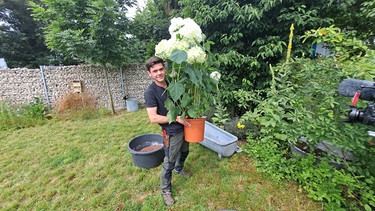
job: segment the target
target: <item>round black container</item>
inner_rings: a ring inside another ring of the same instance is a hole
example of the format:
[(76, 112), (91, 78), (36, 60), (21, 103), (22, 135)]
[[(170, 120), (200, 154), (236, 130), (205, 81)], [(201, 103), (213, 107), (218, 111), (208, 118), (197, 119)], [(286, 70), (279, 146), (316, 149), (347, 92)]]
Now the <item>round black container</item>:
[(159, 134), (143, 134), (132, 139), (128, 144), (128, 149), (130, 152), (132, 156), (133, 161), (136, 166), (148, 169), (153, 168), (158, 166), (163, 162), (164, 156), (164, 151), (162, 147), (156, 150), (152, 151), (144, 152), (140, 152), (140, 150), (146, 147), (152, 146), (155, 145), (162, 145), (163, 143), (163, 136)]

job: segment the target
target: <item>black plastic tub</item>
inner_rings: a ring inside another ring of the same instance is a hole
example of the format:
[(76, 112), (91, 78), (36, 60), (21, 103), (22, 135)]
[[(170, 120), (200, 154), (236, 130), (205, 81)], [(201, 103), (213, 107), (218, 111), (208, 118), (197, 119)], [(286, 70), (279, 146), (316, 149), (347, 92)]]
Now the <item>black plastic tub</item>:
[[(133, 161), (136, 166), (148, 169), (154, 168), (158, 166), (163, 162), (164, 156), (164, 151), (162, 146), (163, 144), (163, 136), (159, 134), (143, 134), (132, 139), (128, 144), (128, 149), (130, 152), (132, 156)], [(150, 151), (142, 152), (141, 150), (148, 147), (152, 147), (151, 146), (157, 147), (157, 149)]]
[[(341, 149), (334, 146), (330, 143), (326, 141), (322, 141), (317, 144), (312, 146), (304, 137), (300, 137), (297, 143), (293, 145), (290, 141), (289, 143), (292, 154), (293, 153), (303, 157), (307, 157), (309, 154), (313, 154), (316, 157), (317, 163), (321, 160), (321, 156), (324, 156), (324, 153), (329, 154), (343, 161), (350, 162), (354, 160), (354, 157), (350, 149)], [(339, 170), (343, 168), (344, 167), (341, 163), (337, 163), (335, 160), (331, 160), (327, 162), (332, 166)]]

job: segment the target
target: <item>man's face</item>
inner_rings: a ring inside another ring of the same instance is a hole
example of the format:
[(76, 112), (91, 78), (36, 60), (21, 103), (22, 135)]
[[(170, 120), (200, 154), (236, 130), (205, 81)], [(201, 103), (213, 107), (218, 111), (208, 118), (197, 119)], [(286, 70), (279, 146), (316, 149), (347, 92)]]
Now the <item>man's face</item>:
[(148, 72), (148, 75), (152, 78), (153, 78), (155, 82), (164, 82), (166, 71), (164, 65), (162, 63), (158, 63), (158, 64), (153, 65)]

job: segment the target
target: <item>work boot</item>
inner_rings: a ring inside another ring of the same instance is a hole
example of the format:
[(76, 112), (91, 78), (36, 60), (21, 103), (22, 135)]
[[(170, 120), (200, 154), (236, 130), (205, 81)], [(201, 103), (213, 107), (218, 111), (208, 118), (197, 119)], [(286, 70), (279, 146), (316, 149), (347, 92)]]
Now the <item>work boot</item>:
[(169, 191), (162, 191), (162, 195), (165, 203), (165, 205), (169, 206), (174, 204), (174, 200), (172, 196), (172, 193)]
[(183, 169), (180, 171), (174, 170), (175, 174), (179, 174), (185, 177), (189, 177), (192, 175)]

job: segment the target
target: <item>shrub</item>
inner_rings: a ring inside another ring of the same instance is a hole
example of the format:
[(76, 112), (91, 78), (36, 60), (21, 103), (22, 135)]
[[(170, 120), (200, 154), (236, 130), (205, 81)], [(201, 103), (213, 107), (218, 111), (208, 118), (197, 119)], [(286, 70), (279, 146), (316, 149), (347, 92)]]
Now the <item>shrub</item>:
[[(298, 181), (301, 187), (307, 191), (309, 197), (324, 203), (327, 210), (358, 209), (370, 210), (375, 209), (375, 147), (369, 145), (367, 131), (374, 129), (369, 125), (343, 123), (342, 120), (347, 119), (348, 106), (350, 99), (338, 95), (337, 90), (340, 82), (346, 78), (354, 78), (364, 80), (372, 80), (375, 74), (375, 51), (367, 49), (363, 42), (356, 38), (354, 33), (343, 34), (339, 29), (332, 27), (309, 31), (303, 37), (307, 39), (313, 38), (315, 42), (324, 42), (329, 44), (332, 56), (323, 58), (319, 57), (312, 59), (299, 58), (289, 62), (270, 68), (272, 77), (270, 89), (244, 94), (240, 91), (235, 95), (242, 106), (253, 104), (257, 107), (250, 108), (241, 118), (241, 122), (252, 121), (259, 129), (259, 136), (254, 137), (248, 136), (249, 144), (245, 151), (257, 159), (257, 165), (261, 170), (280, 182), (286, 179)], [(355, 160), (351, 162), (329, 156), (320, 157), (320, 161), (317, 165), (317, 158), (311, 154), (304, 158), (294, 156), (289, 149), (291, 144), (295, 144), (300, 136), (305, 137), (313, 145), (322, 141), (327, 141), (338, 148), (349, 149), (353, 152)], [(344, 166), (341, 170), (336, 169), (329, 165), (329, 161), (334, 161)], [(361, 100), (356, 104), (358, 108), (364, 107), (367, 103)], [(343, 39), (337, 43), (337, 38)]]
[[(241, 121), (251, 121), (259, 127), (259, 136), (255, 137), (248, 136), (249, 147), (244, 150), (257, 159), (257, 165), (266, 173), (276, 180), (291, 179), (299, 182), (300, 186), (306, 190), (311, 198), (325, 203), (326, 209), (333, 210), (340, 208), (347, 208), (354, 209), (360, 207), (368, 210), (375, 207), (374, 191), (375, 187), (375, 173), (374, 169), (375, 149), (368, 146), (368, 139), (366, 131), (373, 129), (372, 127), (360, 124), (348, 124), (341, 121), (347, 118), (347, 106), (350, 102), (350, 98), (341, 97), (337, 93), (337, 88), (342, 79), (348, 77), (353, 64), (349, 66), (331, 58), (321, 58), (317, 59), (298, 59), (288, 64), (281, 64), (275, 68), (271, 68), (273, 77), (272, 87), (264, 92), (268, 95), (265, 99), (260, 97), (253, 101), (257, 103), (257, 107), (247, 112), (241, 117)], [(303, 158), (296, 160), (289, 150), (289, 143), (296, 143), (299, 136), (304, 136), (314, 144), (325, 140), (340, 148), (350, 148), (357, 159), (353, 162), (348, 162), (344, 160), (334, 160), (345, 166), (342, 170), (337, 170), (328, 165), (329, 157), (324, 158), (317, 166), (314, 157)], [(362, 72), (364, 80), (366, 74)]]
[(48, 110), (47, 108), (39, 98), (34, 98), (35, 102), (22, 106), (16, 105), (11, 106), (9, 103), (5, 102), (0, 103), (0, 130), (18, 129), (43, 124), (47, 118), (47, 114)]
[(85, 93), (69, 93), (65, 95), (64, 95), (61, 100), (59, 100), (56, 107), (56, 111), (59, 113), (62, 113), (73, 110), (80, 110), (84, 109), (93, 110), (96, 108), (96, 102), (94, 98), (89, 94)]
[(58, 119), (63, 120), (86, 120), (99, 118), (106, 115), (110, 115), (110, 111), (106, 109), (96, 108), (96, 102), (93, 96), (89, 94), (85, 93), (69, 93), (64, 95), (60, 101), (56, 105), (56, 110), (58, 114)]
[(29, 118), (42, 119), (46, 117), (47, 116), (45, 116), (47, 112), (47, 107), (45, 106), (40, 98), (35, 98), (34, 97), (35, 101), (34, 103), (31, 103), (23, 107), (23, 108), (25, 112), (26, 116), (31, 117)]

